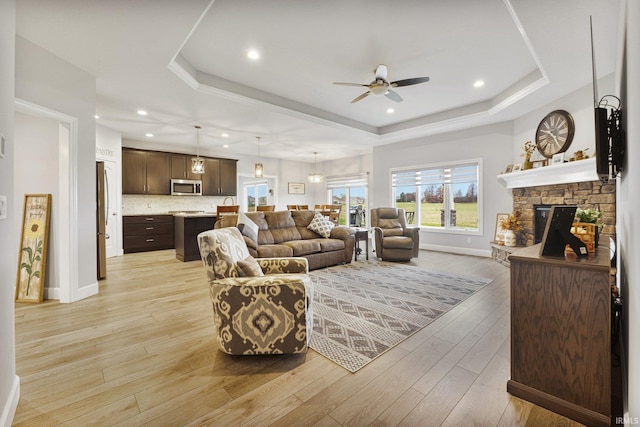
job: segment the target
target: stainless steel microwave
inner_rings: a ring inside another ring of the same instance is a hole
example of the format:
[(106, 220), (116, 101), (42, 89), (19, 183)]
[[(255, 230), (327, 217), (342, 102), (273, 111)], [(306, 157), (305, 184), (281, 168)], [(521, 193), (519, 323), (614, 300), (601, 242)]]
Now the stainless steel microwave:
[(171, 180), (171, 195), (202, 195), (202, 182), (203, 181), (199, 180), (172, 179)]

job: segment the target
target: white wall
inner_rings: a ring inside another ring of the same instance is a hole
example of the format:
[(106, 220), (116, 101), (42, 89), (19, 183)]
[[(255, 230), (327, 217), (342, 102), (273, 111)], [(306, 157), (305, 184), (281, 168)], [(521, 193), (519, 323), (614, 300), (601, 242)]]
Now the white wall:
[(508, 191), (498, 183), (496, 177), (508, 163), (513, 163), (513, 124), (507, 122), (439, 135), (430, 136), (411, 141), (376, 147), (373, 153), (373, 184), (370, 190), (373, 202), (372, 207), (390, 206), (393, 204), (390, 177), (392, 168), (453, 162), (470, 159), (482, 159), (482, 190), (483, 204), (480, 221), (483, 235), (474, 236), (457, 232), (433, 231), (421, 230), (420, 237), (421, 246), (430, 249), (487, 256), (491, 254), (489, 242), (493, 240), (496, 215), (502, 212), (512, 212), (512, 198)]
[[(60, 286), (58, 245), (59, 241), (58, 231), (60, 226), (59, 167), (58, 157), (59, 149), (59, 122), (50, 118), (38, 117), (16, 111), (14, 127), (14, 154), (15, 164), (23, 166), (14, 168), (14, 196), (16, 201), (24, 200), (25, 194), (43, 194), (48, 193), (52, 195), (52, 200), (45, 280), (44, 299), (58, 299), (57, 290)], [(23, 203), (15, 203), (14, 208), (15, 217), (21, 219), (23, 215)], [(31, 164), (33, 167), (23, 167)]]
[[(573, 156), (575, 151), (589, 149), (585, 152), (591, 157), (595, 154), (594, 105), (592, 84), (588, 85), (514, 120), (514, 154), (513, 163), (522, 163), (524, 160), (522, 147), (526, 141), (532, 141), (535, 145), (535, 132), (542, 119), (551, 111), (560, 109), (565, 110), (572, 115), (575, 125), (575, 133), (573, 141), (565, 154), (565, 161)], [(606, 94), (612, 94), (614, 85), (614, 74), (599, 79), (598, 86), (598, 98)], [(536, 158), (532, 156), (532, 160), (545, 158), (535, 151)]]
[(20, 389), (20, 381), (16, 374), (15, 359), (15, 315), (14, 310), (15, 282), (17, 262), (18, 234), (20, 227), (13, 207), (17, 202), (13, 194), (14, 106), (15, 6), (15, 0), (1, 0), (0, 5), (0, 133), (6, 138), (4, 157), (0, 157), (0, 194), (7, 197), (8, 206), (6, 219), (0, 221), (0, 282), (0, 427), (11, 425), (19, 397)]
[(109, 238), (114, 240), (113, 244), (117, 249), (118, 256), (123, 254), (122, 231), (122, 159), (121, 149), (122, 145), (122, 138), (120, 133), (104, 126), (96, 125), (96, 161), (108, 161), (114, 163), (117, 174), (115, 187), (110, 190), (115, 192), (116, 202), (116, 210), (115, 227)]
[(69, 166), (65, 172), (70, 174), (69, 187), (69, 214), (65, 218), (69, 219), (69, 246), (71, 254), (68, 260), (71, 286), (68, 295), (62, 290), (61, 301), (69, 302), (95, 294), (98, 289), (96, 276), (95, 163), (95, 77), (79, 69), (21, 37), (16, 36), (15, 67), (15, 95), (17, 99), (65, 116), (73, 123), (71, 148), (66, 152), (60, 152), (60, 158), (68, 162)]
[(638, 226), (638, 212), (640, 212), (640, 193), (637, 186), (640, 181), (640, 123), (637, 119), (640, 115), (640, 42), (640, 2), (633, 0), (627, 0), (626, 35), (626, 63), (621, 64), (621, 92), (626, 104), (623, 109), (626, 119), (627, 164), (619, 182), (617, 194), (617, 226), (619, 266), (618, 273), (624, 305), (623, 329), (628, 371), (628, 416), (636, 420), (631, 424), (637, 424), (640, 419), (640, 361), (640, 336), (637, 331), (640, 326), (640, 264), (637, 259), (640, 252), (640, 230)]

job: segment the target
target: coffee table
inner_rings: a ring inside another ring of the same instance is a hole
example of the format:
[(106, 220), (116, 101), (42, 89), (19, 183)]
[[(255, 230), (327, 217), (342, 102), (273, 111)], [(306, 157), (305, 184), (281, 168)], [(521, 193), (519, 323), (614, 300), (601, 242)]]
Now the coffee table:
[(369, 237), (368, 239), (369, 230), (365, 228), (355, 228), (355, 243), (354, 260), (357, 261), (358, 254), (361, 250), (359, 241), (365, 241), (365, 248), (366, 260), (369, 260)]

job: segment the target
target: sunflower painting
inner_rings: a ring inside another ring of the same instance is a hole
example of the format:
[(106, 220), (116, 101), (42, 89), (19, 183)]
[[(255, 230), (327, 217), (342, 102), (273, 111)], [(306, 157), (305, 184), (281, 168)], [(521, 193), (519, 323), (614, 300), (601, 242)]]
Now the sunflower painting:
[(16, 302), (33, 302), (38, 303), (43, 301), (46, 257), (51, 206), (51, 194), (33, 194), (25, 196), (23, 224), (17, 276), (16, 293)]

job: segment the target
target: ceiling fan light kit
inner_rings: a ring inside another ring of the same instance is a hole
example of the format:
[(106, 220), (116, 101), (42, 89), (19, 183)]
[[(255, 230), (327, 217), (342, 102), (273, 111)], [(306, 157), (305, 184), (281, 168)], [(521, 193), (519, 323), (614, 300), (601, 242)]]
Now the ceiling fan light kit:
[(399, 80), (392, 82), (387, 82), (387, 65), (381, 64), (374, 70), (375, 78), (371, 83), (367, 84), (336, 82), (333, 83), (337, 85), (364, 87), (368, 88), (368, 91), (353, 99), (350, 103), (356, 103), (371, 94), (376, 95), (383, 95), (395, 102), (402, 102), (402, 97), (396, 92), (390, 89), (393, 88), (414, 85), (424, 83), (429, 81), (429, 77), (419, 77)]

